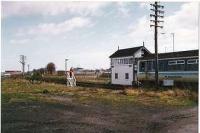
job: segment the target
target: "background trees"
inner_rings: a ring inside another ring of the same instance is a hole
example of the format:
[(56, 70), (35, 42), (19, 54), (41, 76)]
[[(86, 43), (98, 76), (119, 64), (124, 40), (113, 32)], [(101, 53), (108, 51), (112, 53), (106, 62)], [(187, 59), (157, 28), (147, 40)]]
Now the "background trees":
[(45, 68), (41, 68), (37, 70), (40, 72), (43, 76), (45, 73)]
[(55, 64), (52, 62), (51, 62), (47, 64), (46, 69), (49, 74), (51, 74), (55, 73), (56, 67), (55, 69)]

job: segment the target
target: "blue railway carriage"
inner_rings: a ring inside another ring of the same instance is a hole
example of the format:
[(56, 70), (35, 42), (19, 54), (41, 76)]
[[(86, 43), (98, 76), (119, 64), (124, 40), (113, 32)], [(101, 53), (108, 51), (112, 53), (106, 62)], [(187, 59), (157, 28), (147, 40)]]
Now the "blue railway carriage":
[[(162, 53), (158, 54), (158, 62), (159, 76), (159, 80), (162, 81), (164, 79), (171, 79), (175, 81), (185, 82), (198, 82), (198, 73), (199, 55), (198, 57), (199, 50), (192, 50), (188, 51), (183, 51), (167, 53)], [(138, 61), (138, 66), (137, 77), (139, 81), (154, 80), (155, 78), (155, 59), (154, 61), (155, 54), (152, 54), (145, 57), (140, 58)]]

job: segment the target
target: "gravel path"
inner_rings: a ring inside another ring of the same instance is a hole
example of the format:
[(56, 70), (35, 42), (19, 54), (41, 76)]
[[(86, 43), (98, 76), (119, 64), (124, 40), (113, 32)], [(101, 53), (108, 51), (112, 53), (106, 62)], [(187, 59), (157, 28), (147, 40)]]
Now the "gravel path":
[(57, 96), (53, 97), (52, 96), (48, 98), (50, 98), (58, 101), (59, 102), (49, 103), (40, 101), (30, 102), (17, 102), (8, 104), (2, 106), (2, 133), (47, 133), (68, 133), (66, 132), (75, 133), (84, 132), (88, 133), (105, 132), (141, 133), (197, 133), (197, 118), (198, 114), (197, 107), (190, 107), (184, 108), (155, 107), (139, 105), (128, 105), (118, 106), (118, 107), (103, 103), (97, 103), (94, 101), (89, 104), (82, 104), (74, 101), (68, 97)]

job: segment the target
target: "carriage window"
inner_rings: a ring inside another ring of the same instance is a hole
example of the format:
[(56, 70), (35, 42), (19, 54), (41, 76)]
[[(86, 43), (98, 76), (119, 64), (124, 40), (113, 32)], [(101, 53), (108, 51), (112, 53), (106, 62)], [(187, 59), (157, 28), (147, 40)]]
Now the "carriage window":
[(154, 71), (155, 69), (155, 61), (147, 61), (147, 71), (150, 72)]
[(140, 62), (140, 72), (144, 72), (145, 70), (145, 62)]
[(169, 60), (168, 65), (176, 65), (177, 63), (177, 61), (170, 61)]
[(166, 65), (167, 61), (165, 60), (160, 60), (158, 61), (159, 67), (159, 71), (166, 71)]
[(189, 59), (187, 62), (187, 64), (197, 64), (198, 63), (198, 59)]
[(187, 62), (187, 66), (186, 70), (189, 71), (198, 71), (198, 59), (188, 59)]
[(185, 64), (185, 61), (183, 60), (179, 60), (178, 59), (177, 64)]

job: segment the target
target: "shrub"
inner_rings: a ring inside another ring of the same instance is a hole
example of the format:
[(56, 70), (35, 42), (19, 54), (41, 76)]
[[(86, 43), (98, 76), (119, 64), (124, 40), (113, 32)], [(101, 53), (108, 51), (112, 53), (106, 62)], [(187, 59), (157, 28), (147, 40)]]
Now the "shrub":
[(33, 84), (34, 82), (35, 81), (40, 81), (41, 83), (42, 79), (42, 76), (40, 72), (36, 71), (34, 72), (33, 72), (31, 76), (30, 75), (29, 79)]
[(55, 73), (56, 68), (54, 63), (51, 62), (47, 64), (46, 68), (48, 73), (52, 75), (54, 73)]
[(44, 78), (43, 76), (43, 81), (53, 83), (66, 84), (66, 78), (65, 77), (53, 76), (45, 76)]
[(45, 89), (41, 92), (44, 94), (46, 94), (50, 92), (46, 89)]
[(103, 78), (110, 78), (111, 76), (111, 74), (109, 73), (103, 73), (98, 77)]
[(135, 95), (139, 95), (143, 93), (143, 90), (137, 89), (125, 89), (123, 93), (126, 95), (130, 95), (128, 96)]

